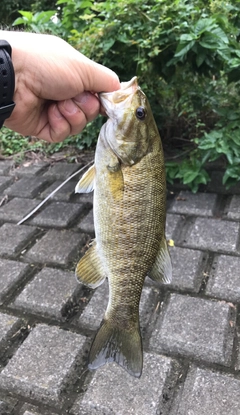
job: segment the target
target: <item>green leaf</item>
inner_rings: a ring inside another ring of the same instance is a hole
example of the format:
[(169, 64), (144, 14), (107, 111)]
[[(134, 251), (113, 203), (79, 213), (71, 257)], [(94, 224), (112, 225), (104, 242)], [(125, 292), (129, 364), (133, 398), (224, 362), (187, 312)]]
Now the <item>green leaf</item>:
[(27, 18), (27, 20), (31, 21), (33, 16), (33, 13), (28, 11), (24, 11), (20, 10), (19, 13), (23, 16)]
[(44, 31), (44, 28), (40, 26), (37, 24), (31, 23), (31, 30), (36, 33), (40, 33)]
[(229, 42), (228, 37), (224, 31), (219, 27), (214, 28), (211, 32), (214, 36), (219, 38), (221, 40), (221, 44), (222, 43), (228, 44)]
[(233, 155), (229, 152), (227, 152), (226, 155), (228, 162), (232, 165), (234, 161)]
[(192, 33), (190, 34), (182, 34), (180, 37), (180, 43), (183, 43), (187, 41), (191, 41), (196, 39), (196, 35)]
[(198, 36), (200, 36), (203, 32), (208, 31), (209, 31), (217, 26), (212, 18), (205, 18), (203, 19), (199, 19), (195, 25), (194, 28), (194, 33)]
[(175, 52), (174, 57), (182, 57), (187, 54), (188, 51), (191, 50), (195, 43), (195, 41), (190, 41), (189, 43), (179, 44), (177, 48), (176, 53)]
[[(227, 168), (223, 177), (223, 184), (233, 184), (237, 179), (237, 181), (240, 180), (240, 166), (231, 166)], [(234, 181), (231, 179), (235, 179)]]
[(107, 52), (114, 44), (115, 43), (115, 39), (113, 38), (111, 39), (109, 39), (105, 41), (102, 45), (102, 48), (104, 52)]
[(79, 16), (80, 19), (88, 21), (86, 20), (90, 20), (94, 18), (95, 16), (96, 18), (96, 14), (92, 13), (90, 14), (85, 14), (81, 16)]
[(197, 171), (189, 171), (185, 173), (183, 177), (183, 184), (188, 184), (194, 181), (198, 175), (200, 173)]
[(210, 36), (205, 36), (199, 41), (199, 45), (203, 47), (204, 48), (208, 49), (212, 49), (214, 50), (218, 48), (219, 44), (217, 40)]
[(28, 20), (25, 18), (20, 17), (16, 19), (12, 24), (14, 26), (23, 24), (27, 24), (26, 23)]
[(206, 54), (202, 52), (203, 53), (198, 53), (196, 59), (196, 61), (197, 67), (200, 67), (203, 63), (205, 59), (206, 55)]
[(233, 69), (229, 71), (227, 75), (228, 77), (228, 82), (229, 84), (233, 82), (238, 82), (240, 79), (240, 66), (238, 67)]

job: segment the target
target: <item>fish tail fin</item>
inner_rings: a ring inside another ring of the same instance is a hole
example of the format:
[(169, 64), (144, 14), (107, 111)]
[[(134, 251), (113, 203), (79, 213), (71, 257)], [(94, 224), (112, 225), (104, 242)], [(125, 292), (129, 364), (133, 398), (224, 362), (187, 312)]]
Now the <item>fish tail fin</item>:
[(139, 326), (138, 324), (134, 329), (130, 330), (113, 326), (109, 320), (104, 319), (96, 335), (91, 347), (89, 355), (89, 369), (95, 369), (107, 363), (114, 361), (124, 368), (129, 374), (135, 377), (140, 377), (142, 372), (143, 359), (142, 342)]

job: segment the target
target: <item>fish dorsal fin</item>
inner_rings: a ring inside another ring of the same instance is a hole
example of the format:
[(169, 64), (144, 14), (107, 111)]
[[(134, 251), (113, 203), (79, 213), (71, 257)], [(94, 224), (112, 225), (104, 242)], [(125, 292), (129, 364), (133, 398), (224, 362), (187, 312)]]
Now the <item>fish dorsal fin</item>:
[(170, 256), (167, 244), (165, 237), (163, 237), (160, 246), (155, 262), (151, 270), (148, 275), (153, 280), (157, 282), (162, 282), (167, 284), (171, 282), (172, 278), (172, 265)]
[(91, 347), (89, 355), (89, 369), (96, 369), (103, 365), (114, 361), (121, 366), (131, 375), (138, 378), (141, 376), (143, 363), (143, 356), (141, 336), (138, 323), (130, 330), (124, 327), (113, 325), (110, 319), (104, 319), (101, 324), (100, 328), (97, 333)]
[(75, 274), (79, 282), (80, 282), (89, 287), (94, 289), (103, 283), (106, 277), (102, 264), (101, 260), (97, 252), (97, 245), (95, 240), (82, 258), (81, 258), (76, 267)]
[(88, 169), (77, 184), (75, 188), (75, 193), (88, 193), (94, 190), (95, 172), (95, 164)]

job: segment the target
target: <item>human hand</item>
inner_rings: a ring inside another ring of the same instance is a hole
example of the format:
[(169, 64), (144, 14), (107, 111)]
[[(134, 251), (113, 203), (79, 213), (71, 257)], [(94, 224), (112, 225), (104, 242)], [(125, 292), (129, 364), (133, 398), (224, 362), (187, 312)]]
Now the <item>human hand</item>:
[(9, 42), (12, 48), (12, 60), (15, 72), (15, 87), (14, 100), (16, 105), (12, 114), (4, 123), (5, 126), (24, 135), (36, 136), (50, 142), (58, 142), (64, 140), (67, 136), (79, 133), (89, 121), (92, 121), (100, 112), (100, 103), (96, 93), (104, 91), (109, 92), (119, 89), (120, 85), (117, 75), (109, 69), (92, 61), (77, 51), (66, 42), (56, 36), (29, 33), (0, 31), (1, 38)]

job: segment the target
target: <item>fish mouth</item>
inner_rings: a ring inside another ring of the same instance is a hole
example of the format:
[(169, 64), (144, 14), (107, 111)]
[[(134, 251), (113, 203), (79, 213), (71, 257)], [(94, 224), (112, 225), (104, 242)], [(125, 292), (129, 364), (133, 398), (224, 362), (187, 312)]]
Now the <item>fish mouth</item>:
[(99, 98), (102, 105), (108, 116), (110, 116), (110, 114), (112, 110), (115, 105), (125, 101), (128, 98), (134, 94), (139, 88), (138, 83), (137, 76), (134, 76), (130, 81), (126, 82), (121, 82), (121, 89), (111, 92), (103, 92), (99, 94)]
[(133, 93), (138, 87), (138, 83), (137, 76), (135, 76), (129, 81), (125, 82), (121, 82), (121, 89), (119, 90), (123, 91), (128, 89), (129, 88), (133, 88)]

